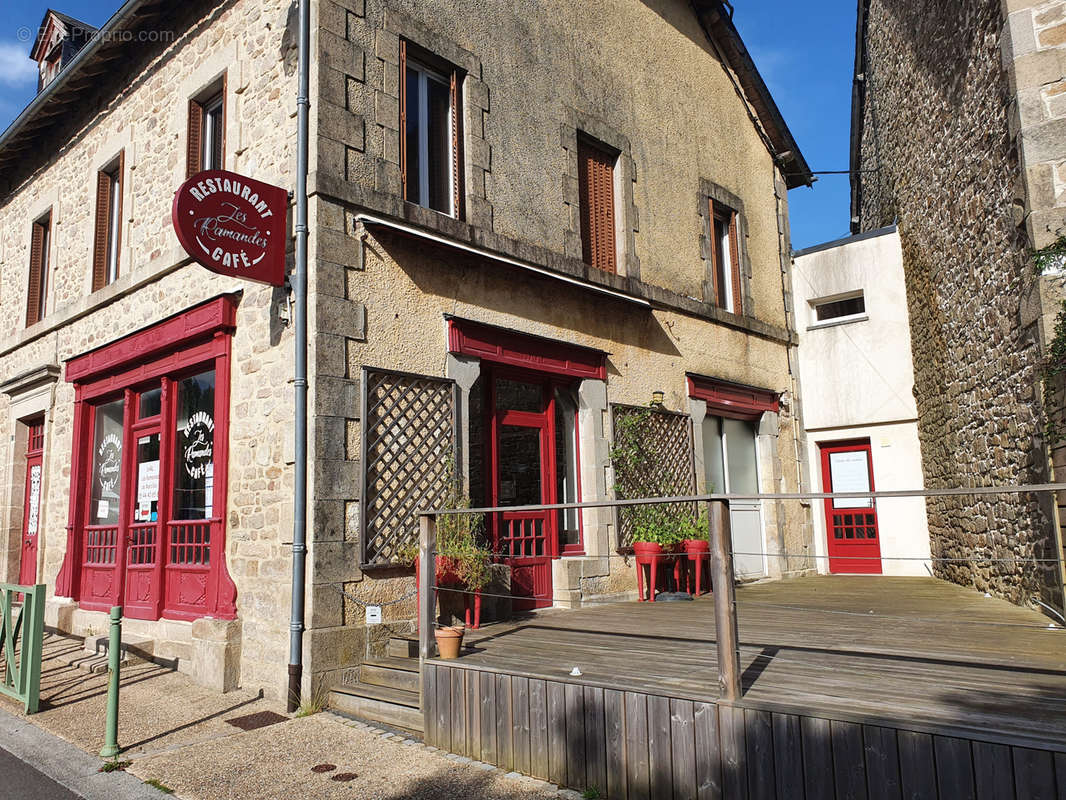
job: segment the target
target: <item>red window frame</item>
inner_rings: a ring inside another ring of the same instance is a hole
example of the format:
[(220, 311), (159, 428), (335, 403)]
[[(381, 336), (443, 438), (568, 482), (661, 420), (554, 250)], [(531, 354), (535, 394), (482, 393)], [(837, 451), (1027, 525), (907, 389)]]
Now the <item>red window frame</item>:
[[(78, 599), (82, 608), (101, 611), (122, 603), (133, 618), (190, 620), (209, 615), (230, 620), (236, 616), (236, 590), (225, 563), (225, 515), (228, 480), (228, 422), (230, 399), (231, 336), (235, 326), (236, 297), (223, 296), (67, 362), (67, 379), (76, 387), (67, 552), (56, 583), (56, 595)], [(169, 519), (173, 492), (173, 440), (176, 427), (177, 383), (183, 378), (212, 369), (215, 375), (214, 410), (212, 518), (196, 522), (196, 532), (191, 521)], [(118, 525), (103, 533), (88, 525), (95, 410), (102, 403), (124, 399), (121, 487)], [(159, 500), (152, 559), (144, 555), (146, 541), (135, 534), (146, 526), (130, 521), (131, 500), (135, 488), (131, 465), (136, 462), (136, 438), (160, 432)], [(139, 393), (158, 386), (162, 389), (160, 414), (138, 420)], [(96, 599), (85, 598), (85, 581), (91, 578), (100, 581)], [(105, 548), (105, 558), (86, 560), (90, 548)], [(198, 558), (174, 560), (173, 555), (196, 551)], [(87, 568), (100, 574), (85, 575)]]

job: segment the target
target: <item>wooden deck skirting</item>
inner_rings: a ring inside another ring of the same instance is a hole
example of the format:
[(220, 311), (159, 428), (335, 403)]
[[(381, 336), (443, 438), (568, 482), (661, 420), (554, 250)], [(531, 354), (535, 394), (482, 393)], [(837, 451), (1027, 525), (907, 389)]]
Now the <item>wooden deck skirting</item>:
[[(687, 603), (626, 603), (546, 613), (469, 632), (470, 647), (458, 661), (428, 660), (424, 672), (425, 741), (443, 749), (577, 789), (595, 788), (608, 798), (690, 798), (820, 800), (824, 798), (920, 798), (994, 800), (1066, 799), (1066, 632), (1036, 613), (933, 578), (820, 576), (742, 586), (736, 592), (743, 698), (733, 704), (719, 699), (714, 604), (710, 597)], [(574, 665), (583, 675), (568, 675)]]
[(808, 715), (746, 707), (744, 703), (705, 702), (485, 671), (436, 661), (424, 666), (426, 743), (451, 752), (579, 790), (593, 788), (610, 800), (662, 799), (735, 800), (770, 797), (779, 800), (822, 800), (829, 798), (973, 800), (1063, 800), (1066, 796), (1066, 753)]

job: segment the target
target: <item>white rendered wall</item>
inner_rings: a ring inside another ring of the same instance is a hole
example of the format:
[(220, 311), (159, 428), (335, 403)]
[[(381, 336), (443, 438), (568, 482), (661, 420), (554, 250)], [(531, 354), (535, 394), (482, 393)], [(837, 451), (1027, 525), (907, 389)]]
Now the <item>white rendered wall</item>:
[[(899, 239), (893, 228), (870, 236), (842, 240), (838, 245), (798, 253), (794, 259), (793, 302), (799, 341), (799, 359), (812, 490), (823, 490), (820, 444), (856, 439), (870, 440), (875, 490), (924, 489), (913, 389), (910, 333)], [(924, 498), (878, 500), (877, 509), (883, 574), (888, 575), (929, 575), (929, 542)], [(863, 317), (834, 324), (816, 321), (811, 301), (848, 294), (862, 289), (866, 307)], [(824, 502), (814, 500), (815, 545), (819, 572), (828, 572)]]

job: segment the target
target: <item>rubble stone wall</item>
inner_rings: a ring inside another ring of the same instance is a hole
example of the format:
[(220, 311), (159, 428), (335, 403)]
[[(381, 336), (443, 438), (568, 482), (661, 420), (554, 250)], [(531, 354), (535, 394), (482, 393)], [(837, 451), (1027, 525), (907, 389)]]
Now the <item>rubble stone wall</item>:
[[(872, 230), (898, 221), (906, 278), (923, 465), (927, 488), (1040, 482), (1048, 478), (1040, 393), (1041, 335), (1039, 290), (1025, 234), (1025, 188), (1012, 112), (1014, 101), (1000, 49), (1003, 20), (1000, 0), (870, 0), (867, 26), (859, 216), (860, 230)], [(928, 515), (933, 557), (957, 560), (936, 562), (936, 575), (1024, 604), (1036, 597), (1061, 609), (1062, 591), (1052, 502), (1049, 497), (1006, 496), (929, 499)]]

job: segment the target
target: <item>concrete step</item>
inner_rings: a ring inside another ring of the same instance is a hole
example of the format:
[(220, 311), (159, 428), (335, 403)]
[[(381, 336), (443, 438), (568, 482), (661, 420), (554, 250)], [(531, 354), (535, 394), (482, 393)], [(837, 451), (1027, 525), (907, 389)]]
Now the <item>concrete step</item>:
[(386, 653), (389, 658), (406, 658), (417, 659), (419, 655), (418, 649), (419, 645), (417, 637), (412, 639), (399, 637), (393, 637), (389, 639), (386, 648)]
[(418, 693), (386, 687), (358, 683), (335, 686), (329, 693), (329, 707), (333, 709), (367, 721), (377, 722), (420, 733), (423, 731), (423, 717), (419, 705)]
[(405, 658), (383, 658), (366, 661), (359, 666), (359, 683), (407, 691), (417, 693), (419, 689), (419, 664), (417, 660)]

